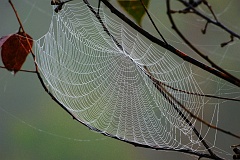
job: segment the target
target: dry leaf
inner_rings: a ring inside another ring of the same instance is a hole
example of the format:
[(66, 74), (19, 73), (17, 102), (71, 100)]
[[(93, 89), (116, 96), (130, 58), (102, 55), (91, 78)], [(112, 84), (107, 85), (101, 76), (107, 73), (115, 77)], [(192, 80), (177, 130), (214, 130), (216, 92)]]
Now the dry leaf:
[(0, 40), (0, 47), (2, 47), (1, 53), (2, 61), (5, 67), (10, 71), (13, 71), (15, 75), (21, 68), (26, 59), (27, 55), (29, 54), (33, 44), (33, 41), (31, 37), (27, 33), (26, 35), (28, 39), (28, 42), (27, 39), (25, 37), (23, 32), (21, 31), (19, 31), (19, 32), (15, 34), (11, 34), (7, 36), (2, 37)]

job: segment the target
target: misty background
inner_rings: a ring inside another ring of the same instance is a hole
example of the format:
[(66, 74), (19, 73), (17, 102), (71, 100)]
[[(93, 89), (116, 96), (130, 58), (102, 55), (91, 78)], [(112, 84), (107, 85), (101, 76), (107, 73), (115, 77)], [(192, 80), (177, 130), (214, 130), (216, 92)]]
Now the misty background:
[[(140, 160), (181, 159), (193, 159), (193, 157), (182, 153), (161, 151), (136, 147), (118, 140), (112, 139), (90, 130), (76, 121), (51, 99), (49, 95), (43, 89), (36, 75), (31, 73), (19, 72), (14, 76), (9, 72), (0, 68), (0, 157), (5, 160), (30, 159), (40, 160), (45, 159), (84, 159), (115, 160), (132, 160), (136, 159)], [(37, 39), (44, 35), (48, 30), (52, 14), (52, 7), (49, 0), (12, 0), (15, 6), (27, 33), (31, 35), (33, 39)], [(19, 26), (17, 20), (11, 7), (7, 0), (0, 0), (0, 37), (8, 34), (17, 32)], [(224, 119), (221, 126), (226, 126), (227, 129), (239, 134), (240, 130), (237, 125), (240, 121), (238, 114), (240, 110), (239, 103), (231, 102), (227, 106), (220, 109), (220, 114)], [(233, 72), (240, 77), (239, 70), (239, 47), (231, 48), (231, 54), (225, 56), (229, 63), (224, 62), (226, 67), (233, 68)], [(150, 4), (150, 10), (164, 23), (169, 24), (166, 14), (165, 3), (161, 6), (157, 0), (152, 0)], [(226, 18), (231, 17), (234, 24), (237, 31), (240, 31), (239, 27), (240, 25), (236, 15), (239, 2), (233, 1), (227, 10)], [(226, 135), (227, 139), (223, 139), (221, 147), (229, 149), (229, 145), (224, 145), (225, 143), (234, 144), (240, 143), (239, 141)], [(34, 63), (31, 55), (29, 55), (22, 69), (34, 70)], [(227, 2), (222, 2), (217, 4), (213, 1), (220, 13), (221, 9), (227, 6)], [(97, 0), (89, 0), (90, 3), (96, 6)], [(213, 39), (209, 39), (209, 43), (222, 37), (213, 37)], [(185, 24), (186, 31), (191, 33), (190, 29)], [(149, 24), (143, 24), (146, 28)], [(151, 32), (156, 33), (152, 28)], [(220, 137), (223, 133), (218, 133)], [(118, 5), (114, 1), (113, 4)]]

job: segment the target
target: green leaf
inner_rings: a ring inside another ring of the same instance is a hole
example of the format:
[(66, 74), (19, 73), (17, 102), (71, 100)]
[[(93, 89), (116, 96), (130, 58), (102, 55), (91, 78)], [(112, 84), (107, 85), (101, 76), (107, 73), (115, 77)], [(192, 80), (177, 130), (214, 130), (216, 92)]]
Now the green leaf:
[[(126, 1), (118, 0), (118, 2), (120, 5), (128, 14), (132, 16), (139, 26), (141, 26), (141, 22), (143, 17), (145, 13), (144, 7), (142, 5), (140, 1), (141, 0), (128, 0)], [(148, 5), (150, 0), (142, 0), (146, 8), (148, 8)]]

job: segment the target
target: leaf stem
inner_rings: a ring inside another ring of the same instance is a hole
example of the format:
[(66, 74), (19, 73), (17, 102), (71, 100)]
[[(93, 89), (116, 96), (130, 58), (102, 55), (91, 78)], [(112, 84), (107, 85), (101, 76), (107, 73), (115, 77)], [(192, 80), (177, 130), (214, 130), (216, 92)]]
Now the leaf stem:
[(21, 28), (26, 39), (28, 44), (29, 44), (30, 52), (33, 54), (32, 48), (30, 43), (28, 39), (25, 31), (21, 21), (15, 8), (11, 0), (8, 0), (14, 12), (20, 26), (20, 28)]
[(10, 4), (14, 12), (20, 26), (20, 27), (24, 33), (25, 34), (27, 33), (25, 32), (22, 24), (17, 12), (11, 0), (8, 0), (8, 1)]

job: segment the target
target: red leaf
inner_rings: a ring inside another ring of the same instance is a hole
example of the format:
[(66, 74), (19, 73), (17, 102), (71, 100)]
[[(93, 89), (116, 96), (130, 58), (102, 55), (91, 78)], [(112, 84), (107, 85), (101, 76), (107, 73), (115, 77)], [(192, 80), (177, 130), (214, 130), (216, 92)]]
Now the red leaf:
[[(20, 31), (18, 33), (5, 36), (0, 39), (0, 47), (2, 47), (1, 54), (2, 60), (5, 67), (10, 71), (14, 71), (14, 74), (20, 70), (22, 66), (25, 61), (27, 56), (32, 48), (33, 42), (32, 37), (27, 34), (26, 33), (27, 38), (25, 38), (24, 33)], [(28, 42), (27, 40), (28, 37)]]

